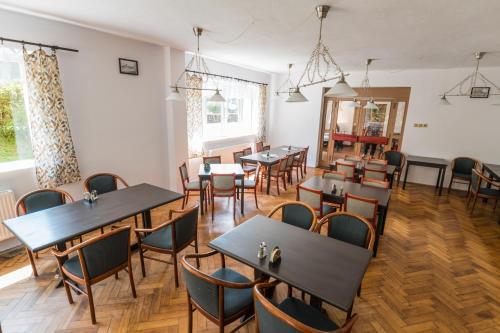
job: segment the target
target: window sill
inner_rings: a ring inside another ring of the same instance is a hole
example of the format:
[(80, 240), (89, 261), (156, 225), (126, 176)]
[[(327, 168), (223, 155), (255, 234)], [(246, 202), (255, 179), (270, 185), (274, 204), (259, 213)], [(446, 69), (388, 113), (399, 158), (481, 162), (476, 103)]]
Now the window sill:
[(26, 169), (34, 168), (35, 164), (34, 160), (32, 159), (29, 159), (25, 160), (20, 160), (0, 163), (0, 173), (8, 172)]
[(205, 151), (216, 149), (219, 149), (234, 146), (242, 144), (251, 143), (255, 142), (256, 138), (256, 134), (250, 134), (236, 137), (230, 137), (217, 139), (205, 140), (203, 143), (204, 152)]

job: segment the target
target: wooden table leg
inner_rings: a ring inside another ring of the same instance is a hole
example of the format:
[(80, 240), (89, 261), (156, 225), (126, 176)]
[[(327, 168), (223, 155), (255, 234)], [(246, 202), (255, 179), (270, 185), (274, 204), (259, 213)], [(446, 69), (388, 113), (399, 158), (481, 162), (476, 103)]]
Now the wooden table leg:
[(151, 212), (150, 210), (146, 210), (142, 212), (141, 211), (143, 226), (145, 229), (149, 229), (152, 228), (151, 217)]
[(244, 216), (244, 191), (245, 193), (244, 183), (245, 177), (243, 176), (241, 180), (242, 184), (241, 193), (240, 201), (241, 209), (241, 215)]
[(381, 209), (378, 214), (377, 227), (376, 225), (375, 236), (375, 240), (373, 250), (373, 257), (376, 257), (379, 243), (380, 233), (381, 235), (381, 230), (383, 223), (383, 210)]
[(403, 185), (403, 190), (405, 189), (407, 180), (408, 174), (410, 164), (411, 163), (407, 162), (405, 174)]
[(199, 186), (200, 198), (200, 202), (199, 207), (200, 205), (200, 211), (201, 215), (204, 215), (204, 196), (205, 194), (203, 190), (203, 181), (200, 176), (199, 179)]
[(441, 168), (438, 168), (439, 172), (438, 170), (438, 175), (435, 187), (437, 190), (439, 187), (441, 176)]
[(267, 185), (266, 194), (268, 195), (270, 194), (271, 180), (271, 171), (272, 165), (268, 164), (267, 167), (267, 182), (266, 180)]
[(381, 231), (381, 235), (383, 235), (384, 234), (385, 226), (387, 215), (389, 202), (388, 202), (386, 207), (381, 209), (383, 210), (383, 221)]
[(446, 169), (444, 168), (443, 167), (442, 172), (440, 184), (439, 191), (439, 196), (443, 195), (442, 194), (442, 193), (444, 182), (445, 175)]

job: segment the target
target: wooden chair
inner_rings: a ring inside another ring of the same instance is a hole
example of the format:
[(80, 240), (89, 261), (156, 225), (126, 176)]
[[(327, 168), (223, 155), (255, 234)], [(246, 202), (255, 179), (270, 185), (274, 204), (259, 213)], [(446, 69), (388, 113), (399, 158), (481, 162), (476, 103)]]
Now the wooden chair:
[[(271, 168), (271, 174), (270, 172), (271, 181), (275, 180), (276, 182), (277, 194), (280, 195), (279, 182), (280, 179), (282, 179), (285, 191), (287, 190), (286, 185), (286, 166), (287, 158), (282, 158), (279, 162), (272, 165)], [(266, 171), (266, 173), (262, 173), (261, 188), (261, 192), (262, 190), (262, 184), (264, 183), (263, 179), (268, 176)]]
[(367, 186), (377, 187), (382, 188), (386, 188), (386, 189), (390, 187), (390, 182), (383, 180), (369, 178), (363, 177), (361, 180), (361, 184)]
[(255, 306), (256, 330), (259, 333), (287, 333), (291, 332), (316, 333), (330, 333), (334, 332), (339, 333), (346, 333), (351, 332), (353, 326), (358, 318), (357, 313), (348, 319), (341, 328), (331, 320), (325, 312), (310, 305), (298, 299), (289, 296), (278, 304), (268, 299), (265, 295), (276, 288), (280, 281), (276, 280), (269, 283), (259, 283), (254, 287), (253, 292)]
[(294, 161), (294, 156), (293, 154), (289, 154), (286, 158), (286, 164), (285, 169), (288, 179), (289, 183), (291, 184), (293, 183), (292, 178), (293, 167)]
[(294, 162), (298, 162), (302, 159), (301, 172), (302, 179), (304, 174), (307, 174), (307, 167), (306, 169), (307, 162), (307, 158), (309, 147), (308, 145), (303, 151), (304, 153), (302, 157), (301, 157), (300, 153), (297, 157), (296, 155), (295, 158)]
[[(190, 181), (187, 167), (185, 161), (179, 168), (183, 189), (183, 193), (185, 196), (182, 203), (182, 210), (187, 205), (189, 198), (191, 192), (200, 192), (200, 185), (199, 181)], [(202, 190), (204, 191), (205, 209), (206, 211), (208, 206), (207, 204), (209, 196), (208, 193), (208, 186), (209, 182), (204, 181), (202, 185)]]
[[(98, 173), (90, 176), (85, 179), (84, 184), (84, 191), (89, 192), (96, 190), (99, 195), (102, 194), (118, 190), (119, 182), (125, 188), (129, 187), (128, 183), (121, 177), (115, 174), (111, 173)], [(138, 227), (138, 223), (137, 214), (134, 217), (134, 223), (136, 228)], [(104, 227), (100, 227), (101, 233), (104, 233)]]
[(212, 173), (210, 179), (211, 194), (212, 214), (212, 222), (214, 219), (214, 209), (215, 211), (214, 198), (217, 197), (226, 197), (228, 198), (233, 197), (233, 221), (236, 217), (236, 181), (235, 183), (236, 177), (234, 173), (230, 174), (218, 174)]
[(305, 187), (301, 184), (297, 184), (297, 200), (305, 203), (311, 207), (316, 213), (319, 217), (323, 217), (325, 215), (336, 211), (336, 207), (325, 203), (323, 197), (323, 193), (321, 190), (317, 190)]
[(469, 194), (471, 187), (471, 179), (473, 170), (478, 168), (479, 164), (477, 160), (467, 157), (459, 157), (452, 160), (451, 167), (452, 173), (448, 189), (448, 193), (450, 193), (452, 186), (454, 182), (468, 185), (468, 189), (467, 191)]
[(396, 177), (396, 173), (397, 175), (397, 185), (399, 186), (402, 171), (406, 162), (406, 158), (404, 154), (398, 151), (391, 150), (389, 151), (384, 152), (383, 157), (388, 163), (388, 165), (391, 165), (396, 167), (393, 177)]
[(244, 156), (251, 155), (252, 153), (252, 148), (250, 147), (246, 147), (248, 148), (243, 149), (243, 152)]
[(368, 220), (372, 225), (375, 231), (378, 220), (378, 200), (355, 195), (349, 193), (345, 193), (344, 212), (352, 213), (356, 214)]
[[(144, 258), (153, 260), (173, 265), (174, 269), (175, 286), (179, 287), (178, 273), (177, 254), (189, 246), (193, 246), (196, 254), (198, 251), (198, 240), (197, 236), (198, 214), (199, 207), (197, 206), (180, 211), (176, 210), (170, 210), (169, 215), (169, 220), (154, 228), (148, 229), (135, 229), (136, 236), (138, 243), (141, 267), (143, 277), (146, 277)], [(171, 255), (172, 261), (167, 261), (143, 255), (148, 251)]]
[(338, 162), (337, 160), (336, 165), (336, 171), (345, 173), (346, 180), (348, 180), (354, 182), (355, 180), (355, 166), (354, 164)]
[(289, 224), (306, 230), (313, 231), (315, 230), (317, 219), (315, 210), (310, 206), (305, 203), (297, 201), (287, 201), (275, 206), (267, 216), (267, 217), (271, 218), (281, 211), (281, 221), (287, 224)]
[(368, 166), (363, 168), (363, 177), (371, 179), (375, 179), (385, 181), (387, 178), (387, 173), (385, 169), (381, 169), (369, 168)]
[(304, 150), (300, 151), (299, 155), (294, 157), (292, 166), (292, 174), (294, 169), (296, 170), (296, 174), (297, 182), (299, 182), (299, 170), (301, 175), (300, 179), (302, 179), (304, 176), (304, 172), (303, 168), (305, 157), (306, 152), (307, 151)]
[(261, 151), (267, 151), (271, 149), (271, 146), (269, 145), (265, 145), (264, 147), (263, 145), (263, 150)]
[(264, 150), (264, 148), (263, 150), (264, 145), (262, 141), (257, 142), (255, 143), (256, 151), (256, 152), (260, 152)]
[(472, 205), (470, 213), (472, 215), (478, 198), (494, 200), (494, 212), (496, 209), (497, 203), (500, 198), (500, 184), (496, 183), (476, 169), (472, 169), (472, 175), (470, 185), (470, 190), (467, 199), (466, 203), (467, 209), (472, 201)]
[(242, 180), (238, 179), (236, 181), (237, 193), (239, 199), (239, 195), (240, 191), (245, 191), (246, 194), (248, 192), (244, 190), (252, 190), (254, 195), (255, 203), (256, 208), (259, 209), (258, 207), (257, 194), (257, 188), (259, 181), (261, 165), (257, 163), (254, 179), (245, 179), (244, 182), (244, 186), (242, 186)]
[[(15, 213), (16, 217), (32, 213), (50, 208), (68, 203), (74, 202), (74, 201), (70, 194), (62, 190), (56, 189), (40, 189), (28, 193), (22, 196), (17, 202), (15, 206)], [(38, 277), (37, 269), (35, 264), (34, 257), (38, 257), (38, 253), (34, 253), (26, 247), (26, 252), (30, 262), (34, 276)]]
[(336, 180), (345, 181), (346, 179), (346, 173), (332, 170), (323, 170), (322, 178), (327, 179), (332, 179)]
[(204, 156), (203, 159), (203, 164), (207, 164), (205, 163), (212, 164), (220, 164), (222, 163), (221, 158), (221, 156)]
[[(87, 295), (91, 314), (92, 323), (96, 325), (96, 319), (92, 291), (91, 286), (103, 280), (112, 275), (118, 278), (118, 272), (125, 269), (128, 273), (133, 297), (137, 297), (133, 278), (131, 262), (130, 235), (130, 226), (126, 226), (117, 228), (79, 244), (63, 252), (52, 250), (52, 253), (56, 256), (69, 303), (73, 305), (73, 299), (71, 293), (70, 288), (76, 291)], [(78, 254), (66, 260), (67, 256), (75, 252)], [(86, 286), (82, 289), (80, 286)]]
[(190, 254), (182, 257), (181, 262), (187, 292), (188, 308), (188, 333), (193, 332), (193, 312), (197, 310), (204, 316), (219, 327), (219, 332), (224, 332), (224, 327), (229, 324), (243, 317), (245, 318), (239, 325), (230, 331), (232, 332), (236, 331), (254, 318), (253, 309), (252, 287), (263, 280), (252, 281), (234, 270), (225, 267), (225, 258), (221, 252), (221, 268), (210, 274), (205, 273), (194, 267), (189, 261), (194, 259), (198, 262), (201, 258), (208, 258), (217, 254), (217, 250), (208, 253), (198, 254)]
[[(358, 215), (346, 212), (336, 212), (324, 216), (319, 222), (316, 227), (316, 232), (321, 233), (321, 229), (326, 223), (327, 227), (327, 231), (326, 235), (331, 238), (343, 241), (360, 247), (366, 248), (372, 251), (375, 239), (375, 231), (371, 223), (364, 218)], [(361, 284), (358, 290), (358, 297), (361, 293)], [(348, 317), (351, 316), (349, 312)]]
[(241, 165), (246, 177), (248, 178), (252, 173), (255, 173), (256, 169), (256, 165), (249, 165), (248, 163), (244, 163), (241, 159), (241, 157), (248, 155), (247, 153), (246, 155), (244, 150), (240, 151), (233, 152), (233, 156), (234, 162), (235, 164), (239, 164)]

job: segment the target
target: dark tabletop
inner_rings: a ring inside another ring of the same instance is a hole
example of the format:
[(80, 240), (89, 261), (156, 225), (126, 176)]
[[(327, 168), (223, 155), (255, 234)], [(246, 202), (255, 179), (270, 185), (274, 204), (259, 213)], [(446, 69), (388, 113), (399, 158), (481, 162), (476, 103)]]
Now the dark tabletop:
[[(277, 162), (281, 159), (285, 157), (290, 154), (297, 154), (301, 152), (304, 148), (294, 146), (293, 145), (289, 151), (289, 146), (279, 146), (268, 150), (249, 155), (241, 156), (241, 160), (245, 162), (259, 162), (266, 165), (278, 163)], [(269, 151), (269, 157), (266, 156)]]
[(336, 162), (344, 163), (349, 164), (354, 164), (356, 169), (356, 170), (360, 171), (365, 167), (371, 168), (369, 169), (385, 170), (388, 175), (393, 175), (396, 169), (396, 166), (392, 165), (385, 165), (371, 164), (367, 166), (368, 161), (366, 160), (356, 161), (352, 161), (343, 159), (339, 159), (332, 162), (331, 165), (335, 166)]
[[(371, 258), (371, 251), (364, 248), (359, 247), (298, 228), (263, 216), (257, 215), (230, 231), (211, 241), (208, 246), (277, 279), (317, 297), (328, 303), (345, 311), (349, 310)], [(269, 254), (274, 246), (279, 246), (282, 252), (282, 257), (279, 263), (274, 265), (269, 263)], [(268, 256), (260, 261), (257, 257), (259, 245), (262, 240), (266, 242)]]
[(210, 177), (211, 173), (220, 174), (230, 174), (234, 173), (237, 177), (243, 177), (245, 174), (241, 165), (239, 164), (211, 164), (210, 166), (210, 170), (205, 172), (204, 165), (205, 164), (201, 164), (199, 168), (199, 177), (208, 178)]
[[(339, 201), (344, 199), (340, 195), (340, 189), (343, 188), (343, 197), (347, 192), (352, 194), (378, 200), (378, 204), (383, 207), (387, 207), (391, 195), (392, 189), (387, 189), (374, 187), (351, 182), (331, 179), (324, 179), (320, 176), (315, 176), (302, 183), (303, 186), (309, 188), (317, 190), (322, 190), (325, 196), (339, 199)], [(337, 191), (335, 195), (331, 192), (335, 183)]]
[(494, 179), (500, 180), (500, 165), (497, 165), (488, 163), (484, 163), (483, 166)]
[(151, 209), (182, 198), (181, 194), (148, 184), (141, 184), (100, 195), (96, 204), (88, 204), (82, 200), (14, 218), (4, 221), (5, 226), (25, 245), (34, 252), (38, 251), (89, 232), (99, 228), (135, 215), (143, 211)]
[(449, 164), (447, 160), (441, 158), (437, 158), (420, 156), (408, 155), (407, 158), (407, 162), (412, 162), (413, 164), (428, 165), (433, 165), (446, 166)]

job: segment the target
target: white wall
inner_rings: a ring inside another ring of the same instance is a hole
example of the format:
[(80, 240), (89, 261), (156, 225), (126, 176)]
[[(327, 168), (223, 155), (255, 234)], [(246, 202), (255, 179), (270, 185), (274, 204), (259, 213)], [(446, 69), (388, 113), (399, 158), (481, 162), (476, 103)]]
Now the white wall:
[[(131, 184), (146, 182), (165, 186), (168, 180), (166, 168), (166, 148), (165, 75), (166, 69), (164, 59), (165, 50), (161, 47), (63, 23), (0, 10), (0, 29), (2, 36), (12, 38), (58, 45), (78, 49), (79, 53), (57, 51), (66, 108), (82, 178), (94, 173), (107, 171), (119, 174)], [(37, 188), (32, 168), (13, 172), (0, 172), (0, 187), (14, 189), (16, 196)], [(118, 74), (118, 57), (134, 59), (139, 61), (139, 76)], [(75, 184), (68, 189), (76, 196), (81, 196), (81, 184)]]
[[(439, 106), (439, 94), (448, 89), (471, 72), (473, 68), (457, 69), (408, 70), (393, 72), (371, 71), (370, 82), (373, 87), (412, 87), (407, 117), (402, 150), (409, 154), (444, 158), (450, 160), (459, 156), (470, 156), (485, 162), (500, 164), (500, 155), (499, 140), (497, 134), (500, 121), (500, 106), (491, 106), (494, 96), (484, 100), (450, 96), (451, 106)], [(303, 93), (310, 101), (305, 103), (285, 103), (283, 98), (271, 100), (270, 125), (270, 141), (271, 145), (289, 144), (310, 146), (308, 162), (312, 166), (316, 164), (322, 93), (321, 84), (303, 89)], [(410, 172), (409, 181), (428, 184), (436, 183), (437, 171), (418, 168)], [(480, 71), (494, 82), (500, 82), (500, 68), (485, 68)], [(352, 86), (359, 86), (363, 76), (362, 72), (354, 72), (347, 80)], [(285, 79), (285, 75), (273, 76), (273, 81), (279, 84)], [(414, 128), (413, 123), (428, 123), (428, 128)], [(445, 184), (450, 180), (445, 179)]]

